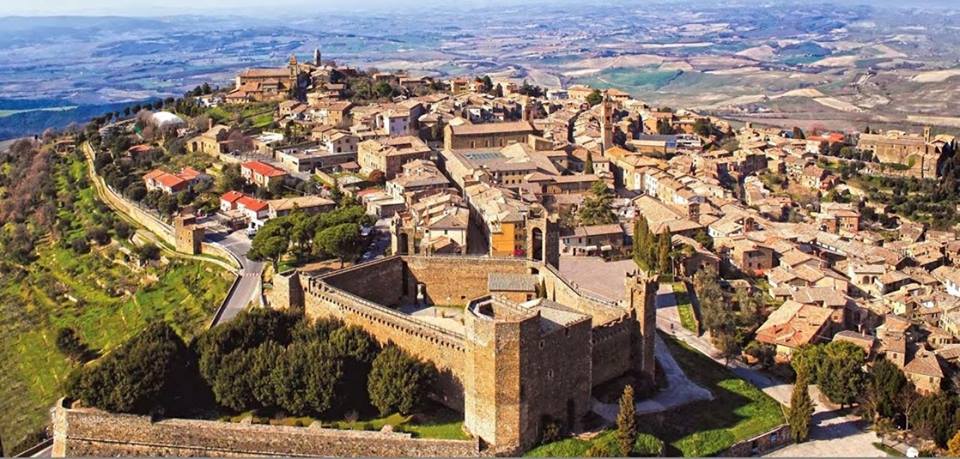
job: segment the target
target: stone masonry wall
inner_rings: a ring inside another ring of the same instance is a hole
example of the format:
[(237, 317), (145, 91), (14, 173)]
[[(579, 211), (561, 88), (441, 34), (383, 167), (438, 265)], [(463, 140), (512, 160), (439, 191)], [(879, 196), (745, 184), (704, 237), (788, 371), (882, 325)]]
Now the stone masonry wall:
[(624, 374), (631, 368), (632, 361), (631, 356), (631, 333), (638, 327), (636, 322), (628, 316), (622, 320), (611, 322), (592, 329), (592, 381), (594, 386), (601, 384)]
[(337, 271), (321, 277), (325, 282), (337, 288), (375, 303), (385, 306), (395, 306), (400, 304), (404, 294), (403, 284), (404, 266), (403, 261), (397, 257), (391, 257), (363, 265)]
[(78, 456), (181, 456), (248, 457), (283, 456), (294, 457), (343, 456), (435, 457), (440, 456), (465, 457), (478, 456), (480, 452), (478, 440), (444, 440), (411, 438), (410, 434), (336, 430), (310, 427), (295, 427), (241, 424), (213, 421), (170, 419), (154, 422), (144, 416), (112, 414), (92, 409), (68, 409), (58, 406), (53, 412), (54, 442), (53, 453), (55, 457)]
[(422, 283), (429, 303), (439, 305), (464, 305), (471, 300), (488, 294), (488, 277), (491, 272), (520, 274), (529, 273), (529, 263), (522, 259), (444, 256), (410, 256), (403, 258), (410, 276), (409, 282), (413, 284)]
[(350, 325), (360, 326), (369, 333), (382, 344), (391, 342), (420, 359), (434, 363), (440, 372), (437, 387), (441, 402), (453, 409), (463, 411), (462, 379), (463, 375), (464, 351), (463, 336), (437, 327), (330, 286), (317, 279), (311, 279), (306, 289), (305, 302), (305, 313), (308, 318), (313, 319), (321, 317), (336, 318)]

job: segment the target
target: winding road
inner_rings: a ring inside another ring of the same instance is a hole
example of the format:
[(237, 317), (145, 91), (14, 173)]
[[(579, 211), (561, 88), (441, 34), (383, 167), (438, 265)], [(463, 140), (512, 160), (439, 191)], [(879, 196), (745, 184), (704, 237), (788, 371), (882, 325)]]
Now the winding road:
[(238, 281), (231, 291), (223, 307), (213, 321), (211, 327), (226, 322), (232, 319), (253, 302), (259, 305), (259, 298), (262, 288), (261, 275), (265, 265), (263, 262), (257, 262), (245, 257), (250, 248), (251, 242), (242, 230), (227, 234), (221, 233), (207, 234), (206, 241), (220, 246), (232, 254), (239, 262), (241, 267), (238, 273)]

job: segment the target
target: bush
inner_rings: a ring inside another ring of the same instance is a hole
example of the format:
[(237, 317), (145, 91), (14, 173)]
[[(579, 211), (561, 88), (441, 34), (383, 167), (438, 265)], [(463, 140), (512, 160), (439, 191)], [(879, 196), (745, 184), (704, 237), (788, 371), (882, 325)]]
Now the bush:
[(78, 254), (84, 254), (89, 253), (90, 249), (89, 244), (85, 238), (76, 238), (70, 242), (70, 246), (73, 251)]
[(405, 353), (394, 345), (388, 345), (373, 361), (372, 367), (368, 382), (368, 391), (372, 405), (378, 409), (381, 415), (386, 415), (395, 411), (405, 415), (410, 413), (424, 402), (428, 388), (432, 380), (434, 372), (430, 366)]
[(129, 238), (132, 234), (132, 229), (129, 224), (128, 224), (122, 220), (118, 219), (114, 221), (113, 228), (118, 238), (124, 240)]
[(634, 443), (632, 453), (633, 456), (638, 456), (651, 457), (662, 456), (664, 452), (664, 442), (652, 435), (644, 433), (639, 433)]
[(110, 236), (106, 228), (102, 226), (97, 226), (87, 230), (86, 235), (87, 239), (95, 242), (100, 245), (104, 245), (110, 242)]
[(190, 373), (195, 359), (182, 340), (170, 326), (162, 322), (153, 322), (143, 331), (108, 355), (95, 366), (80, 368), (72, 374), (67, 383), (66, 392), (70, 397), (84, 401), (88, 405), (114, 412), (145, 414), (174, 405), (177, 400), (186, 395), (183, 390), (191, 387), (194, 380)]
[(160, 251), (159, 247), (152, 243), (148, 243), (137, 248), (136, 251), (138, 258), (143, 262), (154, 260), (158, 260), (160, 256)]

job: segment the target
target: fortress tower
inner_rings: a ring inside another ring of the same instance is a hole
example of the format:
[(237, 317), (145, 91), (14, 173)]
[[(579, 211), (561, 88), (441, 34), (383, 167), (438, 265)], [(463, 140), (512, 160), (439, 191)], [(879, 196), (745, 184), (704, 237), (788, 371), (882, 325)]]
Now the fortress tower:
[(465, 313), (464, 422), (467, 429), (493, 448), (493, 455), (515, 455), (537, 444), (547, 424), (557, 424), (561, 429), (572, 431), (581, 427), (581, 420), (590, 409), (591, 363), (590, 353), (582, 351), (590, 348), (591, 330), (591, 317), (574, 312), (548, 300), (536, 300), (520, 304), (488, 297), (472, 301)]
[(656, 296), (659, 283), (656, 276), (639, 271), (633, 274), (628, 274), (625, 281), (627, 304), (632, 316), (637, 321), (639, 333), (635, 333), (632, 342), (632, 365), (635, 371), (642, 375), (647, 382), (652, 384), (655, 380), (655, 357), (654, 352), (656, 328)]
[(541, 206), (535, 205), (530, 208), (525, 228), (527, 232), (526, 243), (526, 251), (527, 257), (534, 261), (546, 263), (559, 269), (559, 236), (560, 228), (557, 216), (551, 216), (547, 210)]

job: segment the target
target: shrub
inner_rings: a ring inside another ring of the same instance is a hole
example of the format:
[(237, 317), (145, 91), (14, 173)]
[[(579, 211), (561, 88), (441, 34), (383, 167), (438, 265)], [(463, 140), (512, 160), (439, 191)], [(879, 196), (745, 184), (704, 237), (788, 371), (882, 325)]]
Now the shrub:
[(88, 405), (115, 412), (145, 414), (171, 404), (185, 394), (181, 391), (193, 385), (190, 373), (194, 358), (182, 340), (170, 326), (162, 322), (153, 322), (143, 331), (108, 355), (95, 366), (81, 368), (73, 373), (67, 383), (66, 392), (72, 398), (83, 400)]
[(394, 345), (388, 345), (373, 361), (368, 383), (368, 390), (371, 402), (379, 411), (384, 416), (396, 410), (405, 415), (410, 413), (423, 403), (434, 372), (430, 366), (405, 353)]
[(82, 238), (76, 238), (70, 242), (70, 246), (73, 251), (78, 254), (84, 254), (89, 253), (90, 247), (86, 239)]

